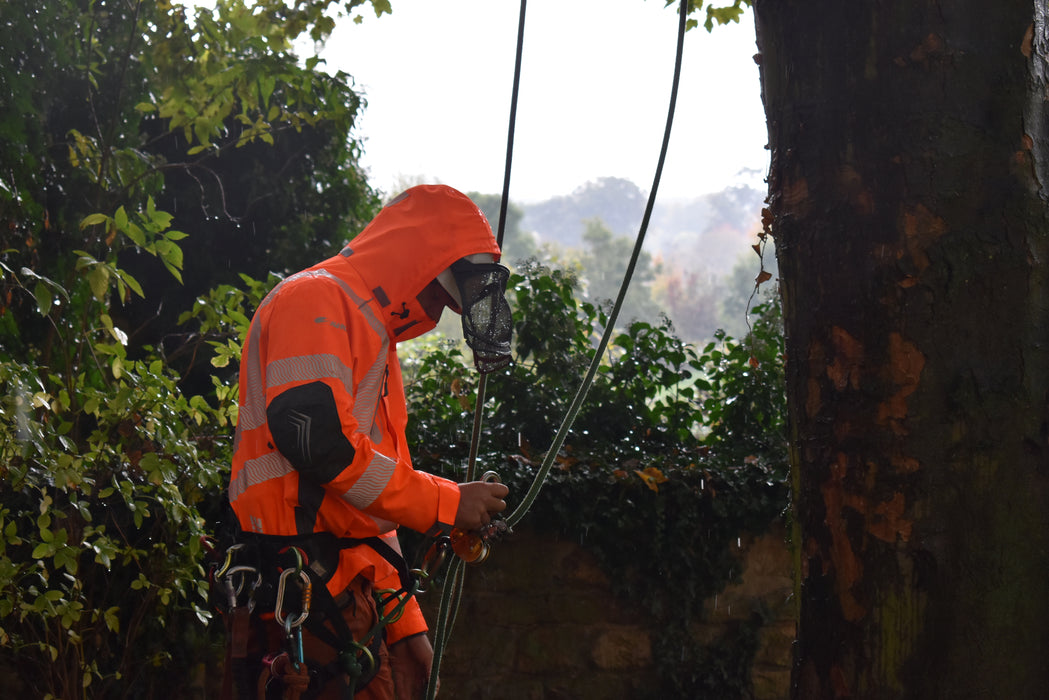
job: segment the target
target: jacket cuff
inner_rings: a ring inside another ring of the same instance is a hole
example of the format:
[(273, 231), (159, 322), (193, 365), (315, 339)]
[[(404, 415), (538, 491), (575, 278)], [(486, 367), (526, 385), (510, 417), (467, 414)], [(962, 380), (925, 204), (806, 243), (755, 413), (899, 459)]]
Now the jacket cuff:
[[(400, 618), (388, 624), (385, 629), (387, 646), (390, 646), (408, 637), (427, 632), (428, 628), (418, 601), (413, 597), (407, 604)], [(396, 601), (391, 601), (394, 606)]]
[(458, 484), (450, 480), (431, 475), (438, 492), (436, 520), (426, 535), (435, 536), (443, 534), (449, 534), (454, 524), (458, 509), (461, 495)]

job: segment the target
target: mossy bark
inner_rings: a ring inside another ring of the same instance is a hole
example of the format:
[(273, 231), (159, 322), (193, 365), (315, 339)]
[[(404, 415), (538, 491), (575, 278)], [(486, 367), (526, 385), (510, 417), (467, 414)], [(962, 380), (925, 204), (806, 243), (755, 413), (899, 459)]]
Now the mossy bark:
[(880, 0), (755, 0), (763, 95), (770, 130), (769, 229), (776, 242), (786, 330), (799, 575), (799, 625), (793, 682), (795, 698), (897, 698), (1042, 697), (1049, 686), (1049, 267), (1049, 106), (1047, 13), (1044, 0)]

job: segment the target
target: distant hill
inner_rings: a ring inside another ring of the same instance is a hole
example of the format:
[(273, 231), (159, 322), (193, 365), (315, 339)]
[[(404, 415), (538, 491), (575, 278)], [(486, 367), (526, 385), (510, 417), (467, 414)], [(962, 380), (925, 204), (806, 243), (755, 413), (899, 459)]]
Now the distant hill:
[[(719, 276), (728, 274), (743, 253), (756, 242), (764, 196), (762, 192), (746, 186), (738, 186), (690, 199), (656, 203), (646, 236), (645, 249), (665, 264), (682, 269), (705, 270)], [(647, 201), (647, 194), (631, 181), (618, 178), (603, 178), (585, 184), (569, 195), (555, 197), (542, 202), (520, 205), (524, 215), (521, 225), (522, 230), (534, 233), (540, 243), (554, 244), (565, 249), (580, 248), (586, 219), (598, 218), (615, 234), (634, 238), (637, 234)]]

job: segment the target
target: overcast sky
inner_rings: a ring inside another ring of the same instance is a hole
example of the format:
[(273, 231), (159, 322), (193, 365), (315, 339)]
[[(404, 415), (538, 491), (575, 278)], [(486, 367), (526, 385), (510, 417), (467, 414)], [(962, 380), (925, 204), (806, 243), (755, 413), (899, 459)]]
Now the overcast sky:
[[(433, 179), (466, 191), (501, 193), (520, 0), (393, 0), (393, 14), (377, 18), (370, 11), (362, 24), (341, 21), (322, 54), (330, 68), (349, 72), (369, 103), (358, 125), (366, 144), (364, 162), (374, 186), (389, 192), (400, 177)], [(510, 197), (523, 203), (569, 193), (587, 181), (607, 175), (629, 179), (646, 191), (651, 187), (663, 133), (671, 86), (676, 35), (676, 13), (661, 0), (533, 0), (527, 4), (523, 60)], [(760, 95), (752, 14), (748, 11), (740, 24), (716, 28), (710, 35), (701, 27), (686, 34), (682, 77), (670, 148), (660, 187), (660, 199), (696, 196), (742, 182), (760, 188), (767, 169), (766, 130)]]

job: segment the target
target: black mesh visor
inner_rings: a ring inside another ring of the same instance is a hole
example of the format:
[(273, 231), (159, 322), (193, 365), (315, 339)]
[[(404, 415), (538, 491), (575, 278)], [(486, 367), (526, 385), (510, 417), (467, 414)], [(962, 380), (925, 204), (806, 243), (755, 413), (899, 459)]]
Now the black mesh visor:
[(511, 310), (505, 298), (505, 291), (509, 275), (508, 268), (496, 263), (473, 263), (460, 259), (450, 267), (462, 298), (462, 310), (461, 314), (464, 338), (469, 347), (473, 350), (476, 369), (483, 374), (503, 368), (510, 363), (513, 322)]

